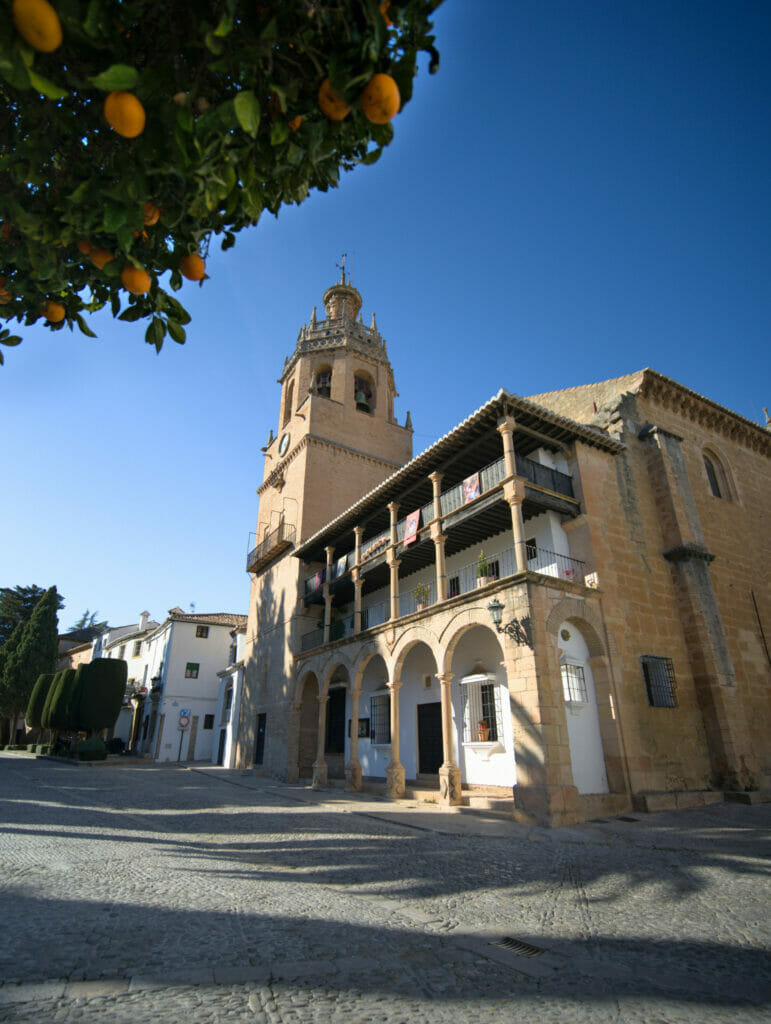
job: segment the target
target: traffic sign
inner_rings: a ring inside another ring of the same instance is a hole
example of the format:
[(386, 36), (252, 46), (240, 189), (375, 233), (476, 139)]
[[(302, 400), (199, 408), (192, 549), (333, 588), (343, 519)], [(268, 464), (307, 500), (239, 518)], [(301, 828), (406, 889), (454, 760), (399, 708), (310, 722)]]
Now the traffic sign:
[(183, 730), (189, 727), (190, 721), (190, 711), (186, 709), (181, 709), (179, 717), (179, 728)]

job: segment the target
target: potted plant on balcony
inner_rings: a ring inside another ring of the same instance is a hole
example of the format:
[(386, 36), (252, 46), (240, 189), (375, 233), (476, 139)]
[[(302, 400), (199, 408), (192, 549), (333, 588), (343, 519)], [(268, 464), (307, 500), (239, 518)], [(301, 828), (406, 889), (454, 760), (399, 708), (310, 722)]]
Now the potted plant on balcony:
[(490, 733), (490, 728), (486, 719), (483, 718), (479, 720), (477, 727), (478, 742), (488, 742)]
[(491, 568), (484, 554), (484, 550), (480, 550), (477, 565), (477, 579), (476, 584), (477, 588), (482, 587), (493, 581), (494, 577), (491, 572)]
[(419, 611), (423, 610), (429, 606), (430, 600), (430, 585), (422, 582), (416, 585), (413, 591), (413, 597), (416, 603), (416, 610)]

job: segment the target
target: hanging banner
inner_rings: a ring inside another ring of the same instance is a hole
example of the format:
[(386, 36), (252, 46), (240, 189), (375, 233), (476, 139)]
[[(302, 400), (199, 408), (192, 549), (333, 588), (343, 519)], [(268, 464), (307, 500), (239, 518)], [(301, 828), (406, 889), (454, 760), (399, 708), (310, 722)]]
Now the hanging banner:
[(347, 564), (348, 554), (342, 556), (337, 560), (336, 567), (336, 577), (340, 576), (347, 570)]
[(404, 546), (416, 543), (420, 517), (420, 509), (409, 514), (406, 518), (405, 523)]
[(323, 584), (324, 580), (324, 570), (320, 570), (314, 574), (314, 591), (320, 589)]
[(480, 496), (480, 487), (479, 472), (473, 474), (464, 480), (462, 485), (463, 489), (464, 504), (468, 503)]

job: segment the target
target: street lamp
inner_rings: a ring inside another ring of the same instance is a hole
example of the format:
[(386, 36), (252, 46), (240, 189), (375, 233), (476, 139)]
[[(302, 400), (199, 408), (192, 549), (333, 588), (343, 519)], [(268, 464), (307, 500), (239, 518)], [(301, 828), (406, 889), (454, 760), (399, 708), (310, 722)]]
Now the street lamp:
[(487, 606), (497, 632), (504, 634), (519, 645), (532, 646), (529, 631), (530, 622), (528, 617), (520, 619), (514, 618), (506, 626), (501, 626), (504, 606), (497, 598), (493, 598)]

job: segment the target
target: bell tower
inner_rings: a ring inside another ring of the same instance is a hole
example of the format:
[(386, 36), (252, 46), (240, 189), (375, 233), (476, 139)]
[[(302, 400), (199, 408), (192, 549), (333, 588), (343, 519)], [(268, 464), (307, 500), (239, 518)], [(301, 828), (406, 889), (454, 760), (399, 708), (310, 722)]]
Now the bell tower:
[(260, 509), (258, 534), (275, 529), (280, 519), (294, 524), (299, 544), (412, 458), (412, 425), (398, 425), (394, 414), (395, 382), (385, 342), (378, 329), (374, 314), (368, 327), (361, 316), (362, 296), (346, 277), (344, 262), (339, 281), (326, 290), (323, 299), (325, 317), (319, 320), (315, 306), (309, 322), (300, 329), (294, 352), (286, 359), (280, 379), (281, 393), (277, 423), (266, 444), (263, 485), (259, 488)]

